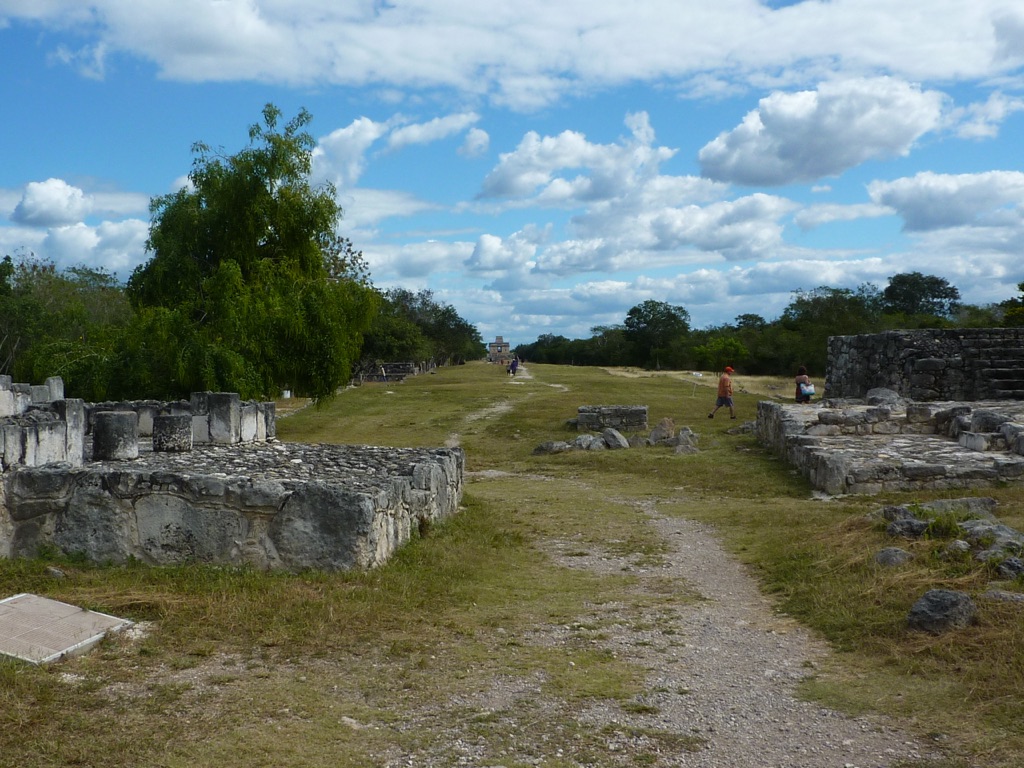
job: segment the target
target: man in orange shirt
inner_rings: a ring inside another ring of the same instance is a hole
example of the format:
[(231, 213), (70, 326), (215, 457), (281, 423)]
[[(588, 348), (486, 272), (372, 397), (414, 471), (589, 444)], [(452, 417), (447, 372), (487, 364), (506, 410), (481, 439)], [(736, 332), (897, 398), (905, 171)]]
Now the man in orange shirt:
[(727, 406), (729, 409), (731, 418), (736, 420), (733, 398), (733, 389), (731, 375), (734, 371), (732, 367), (726, 366), (723, 373), (720, 377), (718, 383), (717, 398), (715, 408), (708, 414), (708, 418), (712, 419), (720, 407)]

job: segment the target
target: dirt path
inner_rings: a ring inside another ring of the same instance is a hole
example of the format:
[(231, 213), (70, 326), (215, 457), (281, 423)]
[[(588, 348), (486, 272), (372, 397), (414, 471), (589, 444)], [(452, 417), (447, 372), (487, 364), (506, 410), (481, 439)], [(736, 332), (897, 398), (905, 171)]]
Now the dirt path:
[[(777, 613), (745, 567), (723, 549), (712, 527), (690, 520), (662, 516), (651, 501), (618, 499), (645, 512), (649, 523), (667, 543), (668, 554), (654, 567), (638, 557), (620, 557), (600, 549), (586, 550), (579, 541), (553, 540), (541, 544), (560, 565), (611, 575), (626, 571), (638, 577), (634, 605), (597, 605), (577, 622), (602, 626), (601, 645), (649, 670), (642, 709), (625, 714), (618, 705), (594, 705), (575, 715), (586, 726), (611, 733), (608, 760), (599, 765), (634, 765), (633, 759), (651, 755), (651, 733), (661, 733), (692, 740), (696, 748), (659, 750), (657, 765), (698, 768), (883, 768), (908, 760), (939, 757), (912, 737), (875, 718), (847, 716), (798, 698), (797, 687), (831, 653), (825, 644), (795, 622)], [(507, 682), (497, 680), (475, 705), (499, 710), (512, 706), (522, 690), (503, 690)], [(555, 645), (571, 641), (570, 627), (539, 627), (530, 641)], [(699, 599), (674, 604), (666, 614), (663, 599), (667, 585), (678, 594), (695, 593)], [(565, 703), (534, 698), (531, 706), (565, 713)], [(509, 760), (536, 761), (536, 752), (526, 749)]]

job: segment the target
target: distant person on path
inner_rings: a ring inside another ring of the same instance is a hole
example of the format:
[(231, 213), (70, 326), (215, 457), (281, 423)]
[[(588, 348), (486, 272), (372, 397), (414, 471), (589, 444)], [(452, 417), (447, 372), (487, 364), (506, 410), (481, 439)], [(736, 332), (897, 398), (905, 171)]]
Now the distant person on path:
[(730, 412), (730, 418), (736, 419), (733, 398), (733, 388), (731, 374), (735, 371), (732, 367), (726, 366), (718, 381), (717, 397), (715, 407), (708, 415), (708, 419), (713, 419), (716, 412), (722, 407), (727, 406)]
[(513, 377), (516, 375), (519, 365), (518, 357), (513, 357), (513, 358), (510, 364), (510, 373)]
[(807, 373), (806, 367), (800, 365), (795, 380), (795, 399), (798, 404), (809, 404), (812, 396), (815, 392), (814, 387)]

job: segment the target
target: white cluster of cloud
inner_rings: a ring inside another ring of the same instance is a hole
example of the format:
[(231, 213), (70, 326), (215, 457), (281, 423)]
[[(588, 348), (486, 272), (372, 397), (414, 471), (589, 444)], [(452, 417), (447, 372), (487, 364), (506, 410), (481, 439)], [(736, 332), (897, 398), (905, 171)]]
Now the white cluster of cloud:
[[(485, 9), (467, 0), (188, 0), (175, 3), (140, 3), (135, 0), (0, 0), (0, 30), (15, 23), (58, 38), (51, 59), (93, 78), (113, 77), (126, 60), (152, 62), (161, 77), (185, 83), (242, 81), (309, 90), (364, 89), (407, 110), (382, 119), (361, 116), (320, 136), (313, 157), (313, 179), (334, 184), (345, 212), (344, 228), (366, 255), (378, 284), (431, 288), (484, 331), (527, 341), (545, 331), (584, 336), (595, 325), (621, 322), (627, 308), (649, 298), (686, 305), (697, 324), (724, 322), (749, 311), (773, 318), (799, 288), (881, 282), (896, 272), (915, 269), (950, 279), (971, 302), (1002, 300), (1024, 276), (1024, 179), (1019, 156), (934, 170), (916, 158), (964, 152), (1002, 140), (1003, 127), (1024, 111), (1024, 7), (1004, 0), (830, 0), (780, 4), (754, 0), (645, 0), (638, 4), (524, 1)], [(83, 263), (127, 272), (144, 258), (147, 194), (112, 193), (92, 184), (46, 177), (0, 191), (0, 253), (27, 247), (62, 264)], [(495, 147), (502, 110), (537, 111), (573, 98), (580, 103), (639, 84), (678, 94), (679, 105), (710, 105), (747, 95), (744, 109), (699, 137), (692, 151), (659, 142), (655, 133), (681, 127), (654, 123), (641, 102), (604, 115), (608, 123), (625, 118), (626, 134), (616, 141), (593, 141), (567, 117), (564, 131), (527, 130)], [(477, 176), (456, 202), (394, 185), (368, 186), (363, 183), (376, 164), (438, 146)], [(462, 229), (400, 232), (394, 223), (428, 214), (466, 222)], [(498, 152), (488, 168), (472, 165)], [(853, 232), (847, 243), (827, 232)]]
[(853, 74), (887, 72), (913, 81), (974, 79), (1012, 72), (1021, 65), (1024, 10), (1004, 0), (906, 0), (898, 4), (861, 0), (802, 2), (775, 9), (760, 0), (646, 0), (638, 4), (593, 3), (589, 0), (535, 1), (484, 7), (471, 0), (403, 0), (394, 2), (314, 0), (194, 0), (172, 3), (140, 3), (133, 0), (5, 0), (0, 6), (0, 23), (11, 17), (89, 31), (78, 48), (62, 48), (61, 56), (93, 77), (104, 74), (118, 53), (154, 62), (163, 77), (180, 81), (253, 80), (295, 86), (367, 86), (421, 90), (440, 88), (481, 95), (521, 108), (534, 108), (583, 89), (612, 87), (639, 81), (670, 80), (701, 91), (729, 88), (732, 81), (784, 88), (817, 80), (838, 69)]

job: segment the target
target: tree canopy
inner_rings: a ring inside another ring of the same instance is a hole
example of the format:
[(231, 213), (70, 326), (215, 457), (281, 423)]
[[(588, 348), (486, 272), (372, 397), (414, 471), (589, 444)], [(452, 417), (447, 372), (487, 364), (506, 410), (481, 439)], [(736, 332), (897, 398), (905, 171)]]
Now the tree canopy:
[(893, 314), (916, 315), (931, 315), (944, 318), (952, 316), (959, 309), (960, 291), (943, 278), (914, 271), (914, 272), (896, 274), (889, 278), (889, 283), (882, 293), (882, 305), (884, 311)]
[(151, 226), (147, 246), (154, 256), (131, 275), (126, 292), (138, 314), (134, 335), (125, 344), (124, 374), (134, 373), (132, 384), (150, 395), (180, 395), (199, 390), (236, 391), (247, 397), (272, 395), (284, 387), (318, 399), (329, 397), (349, 378), (376, 309), (377, 295), (367, 284), (362, 256), (335, 232), (341, 213), (332, 186), (312, 187), (309, 180), (314, 139), (304, 129), (312, 117), (304, 110), (280, 128), (281, 111), (269, 104), (263, 109), (263, 123), (250, 127), (248, 147), (233, 155), (224, 155), (199, 142), (193, 146), (194, 160), (187, 187), (151, 201)]

